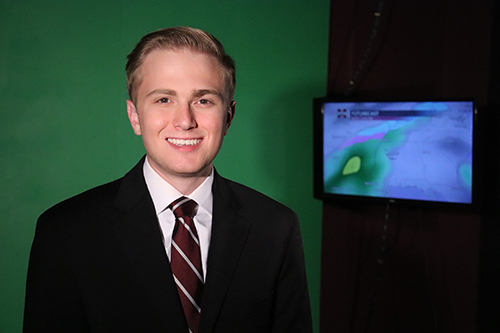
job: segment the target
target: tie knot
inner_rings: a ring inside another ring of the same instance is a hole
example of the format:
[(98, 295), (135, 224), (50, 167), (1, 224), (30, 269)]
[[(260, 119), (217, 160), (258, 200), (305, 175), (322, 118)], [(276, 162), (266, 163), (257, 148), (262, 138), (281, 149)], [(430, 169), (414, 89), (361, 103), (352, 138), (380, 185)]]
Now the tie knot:
[(197, 207), (197, 203), (193, 200), (189, 198), (182, 196), (171, 203), (168, 207), (168, 208), (172, 210), (176, 218), (180, 217), (181, 216), (187, 216), (191, 218), (193, 218), (196, 214)]

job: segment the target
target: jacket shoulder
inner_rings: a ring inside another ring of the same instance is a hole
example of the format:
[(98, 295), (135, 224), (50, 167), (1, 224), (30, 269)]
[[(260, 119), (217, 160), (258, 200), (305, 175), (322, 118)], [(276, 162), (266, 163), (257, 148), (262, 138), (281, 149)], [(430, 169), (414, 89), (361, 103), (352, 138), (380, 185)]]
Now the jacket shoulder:
[(268, 217), (275, 214), (289, 219), (296, 220), (297, 217), (294, 211), (288, 207), (263, 193), (237, 182), (226, 179), (224, 179), (239, 200), (240, 206), (240, 211), (244, 212), (250, 215), (259, 218), (264, 216)]
[[(70, 218), (70, 220), (93, 219), (101, 220), (108, 212), (123, 208), (123, 202), (134, 204), (136, 199), (141, 197), (146, 187), (143, 179), (142, 172), (143, 158), (126, 174), (120, 178), (102, 185), (97, 186), (83, 192), (65, 200), (53, 206), (47, 210), (41, 215), (39, 220), (61, 218)], [(122, 203), (122, 206), (118, 206), (117, 203)]]
[(109, 207), (113, 207), (113, 203), (120, 187), (121, 179), (118, 179), (111, 182), (97, 186), (60, 202), (51, 207), (41, 214), (39, 220), (52, 220), (65, 219), (69, 217), (73, 219), (89, 214), (89, 212), (102, 213), (102, 210), (109, 209)]

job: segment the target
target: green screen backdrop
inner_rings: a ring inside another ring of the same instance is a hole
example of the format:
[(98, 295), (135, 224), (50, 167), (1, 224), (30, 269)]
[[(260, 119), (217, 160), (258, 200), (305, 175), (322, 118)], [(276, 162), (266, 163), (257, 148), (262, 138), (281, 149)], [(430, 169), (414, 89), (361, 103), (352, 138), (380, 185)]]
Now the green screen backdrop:
[(321, 222), (321, 202), (312, 198), (312, 98), (324, 95), (326, 86), (329, 0), (225, 0), (217, 1), (185, 0), (145, 0), (139, 1), (117, 0), (0, 0), (0, 332), (20, 332), (22, 325), (25, 280), (30, 249), (37, 217), (47, 208), (60, 201), (94, 186), (119, 178), (133, 166), (144, 153), (141, 139), (133, 134), (126, 115), (125, 58), (142, 35), (162, 27), (185, 25), (204, 29), (218, 37), (235, 60), (237, 68), (236, 113), (234, 121), (215, 164), (219, 172), (224, 176), (252, 187), (291, 207), (300, 216), (315, 329), (318, 332)]

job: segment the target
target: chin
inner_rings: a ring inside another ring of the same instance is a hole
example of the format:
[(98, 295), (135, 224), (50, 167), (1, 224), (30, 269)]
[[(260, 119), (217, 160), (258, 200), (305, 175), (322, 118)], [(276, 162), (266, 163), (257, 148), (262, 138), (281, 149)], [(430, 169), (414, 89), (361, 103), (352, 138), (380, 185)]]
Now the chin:
[(205, 167), (201, 168), (194, 168), (192, 166), (188, 167), (184, 167), (178, 168), (175, 171), (178, 175), (186, 177), (207, 176), (210, 174), (210, 168)]

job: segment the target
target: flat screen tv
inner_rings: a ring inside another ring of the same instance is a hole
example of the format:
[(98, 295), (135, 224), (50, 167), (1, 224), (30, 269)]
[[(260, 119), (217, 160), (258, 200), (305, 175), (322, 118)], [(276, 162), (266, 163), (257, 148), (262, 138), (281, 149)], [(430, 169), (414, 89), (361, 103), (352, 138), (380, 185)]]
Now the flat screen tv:
[(474, 124), (477, 113), (474, 100), (418, 101), (381, 101), (337, 100), (329, 98), (317, 98), (313, 100), (314, 116), (314, 197), (321, 199), (350, 198), (391, 202), (439, 203), (471, 205), (475, 202), (474, 157)]

